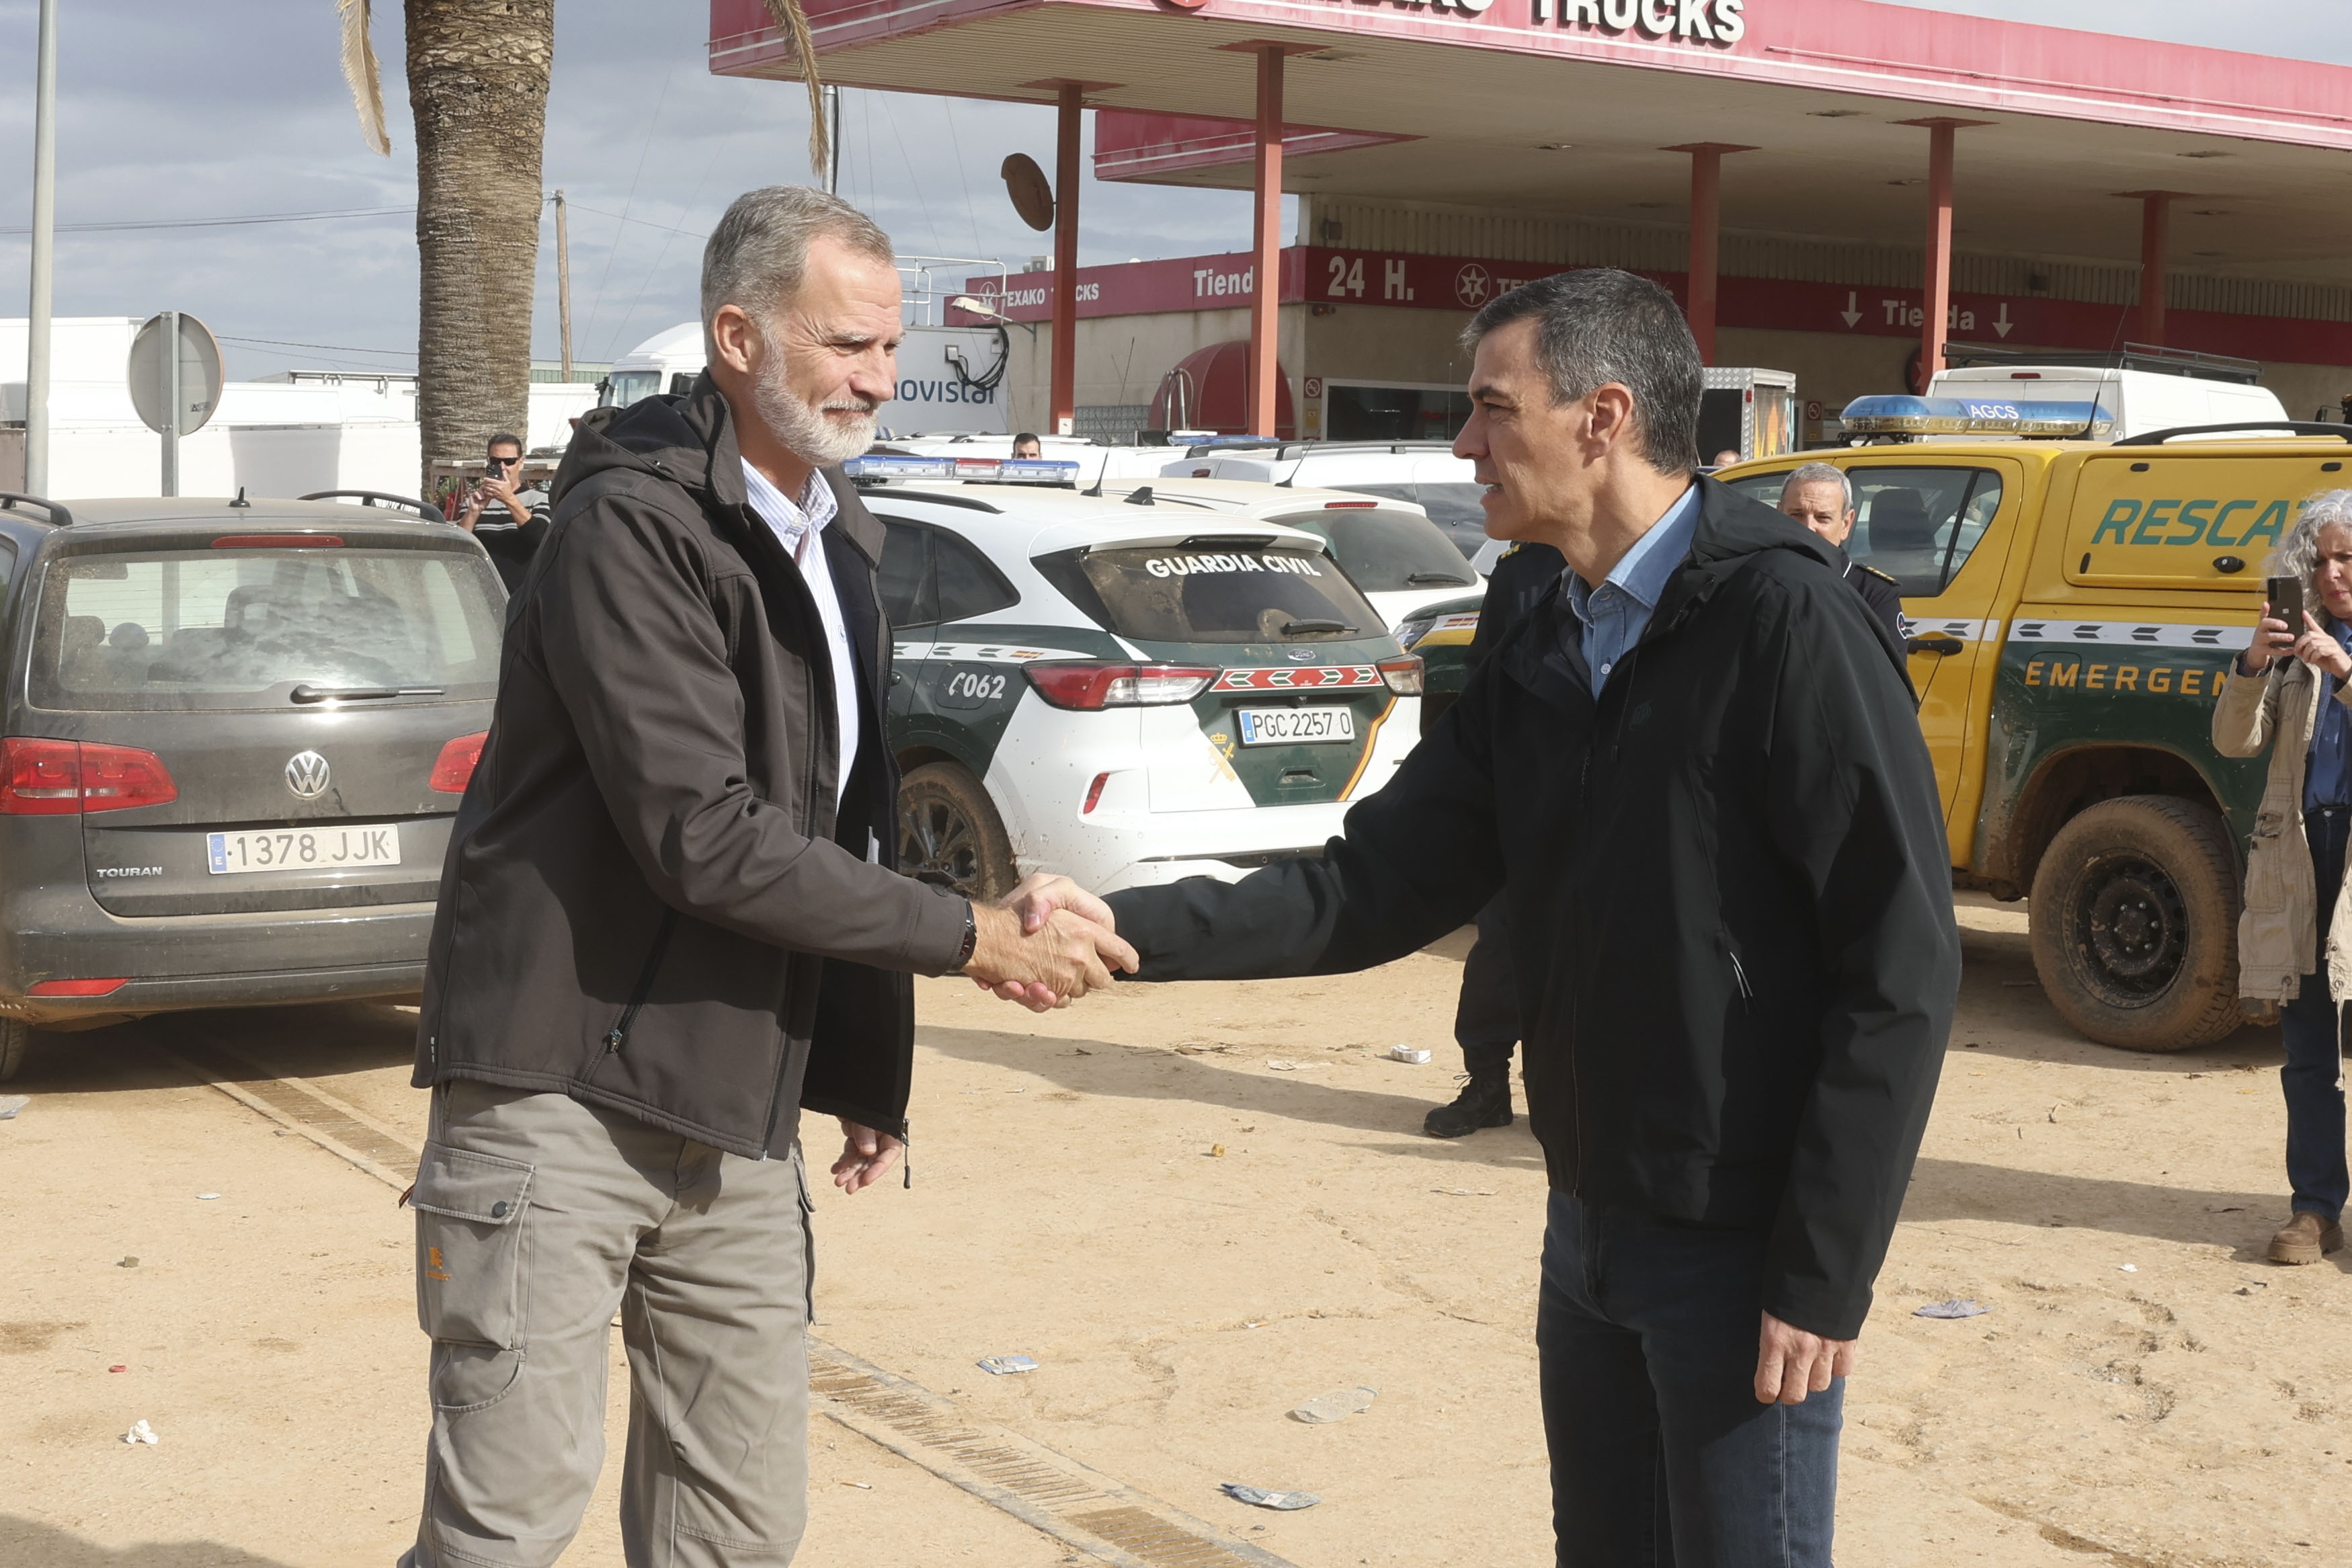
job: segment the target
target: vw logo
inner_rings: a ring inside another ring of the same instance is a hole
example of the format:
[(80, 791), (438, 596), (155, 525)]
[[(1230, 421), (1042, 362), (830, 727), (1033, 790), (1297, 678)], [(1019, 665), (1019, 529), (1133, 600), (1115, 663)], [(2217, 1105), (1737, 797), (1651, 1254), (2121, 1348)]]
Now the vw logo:
[(315, 751), (306, 750), (293, 756), (285, 766), (283, 777), (289, 791), (299, 800), (313, 800), (323, 794), (329, 787), (331, 772), (328, 761)]
[(1457, 271), (1456, 283), (1457, 299), (1465, 306), (1477, 306), (1487, 298), (1492, 287), (1492, 277), (1484, 267), (1474, 263), (1463, 267)]

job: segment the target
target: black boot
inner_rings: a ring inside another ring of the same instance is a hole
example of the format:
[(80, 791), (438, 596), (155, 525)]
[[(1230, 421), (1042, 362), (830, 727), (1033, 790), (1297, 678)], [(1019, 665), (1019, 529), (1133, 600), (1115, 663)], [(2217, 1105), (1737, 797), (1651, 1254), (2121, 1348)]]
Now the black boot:
[(1449, 1104), (1433, 1109), (1424, 1119), (1424, 1133), (1435, 1137), (1457, 1139), (1481, 1128), (1508, 1126), (1513, 1121), (1507, 1068), (1469, 1074), (1458, 1097)]

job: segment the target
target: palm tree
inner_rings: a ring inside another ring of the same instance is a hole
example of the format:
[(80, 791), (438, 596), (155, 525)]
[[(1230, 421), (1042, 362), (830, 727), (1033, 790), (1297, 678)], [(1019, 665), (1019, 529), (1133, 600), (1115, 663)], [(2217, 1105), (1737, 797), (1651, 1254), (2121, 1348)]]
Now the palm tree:
[[(429, 488), (434, 461), (478, 457), (492, 434), (527, 432), (532, 307), (537, 259), (544, 117), (552, 58), (553, 0), (405, 0), (407, 82), (417, 141), (418, 194), (416, 218), (420, 276), (418, 404), (425, 486)], [(389, 155), (376, 57), (367, 37), (372, 0), (338, 0), (343, 26), (343, 64), (370, 146)]]
[[(405, 0), (407, 79), (417, 141), (420, 287), (418, 368), (424, 486), (429, 490), (435, 460), (471, 459), (499, 431), (527, 434), (530, 329), (537, 256), (545, 110), (552, 61), (553, 0)], [(342, 64), (369, 146), (380, 154), (390, 155), (377, 60), (368, 33), (373, 0), (337, 0), (342, 26)], [(807, 22), (797, 0), (765, 0), (802, 60), (812, 105), (811, 166), (822, 172), (829, 154)]]

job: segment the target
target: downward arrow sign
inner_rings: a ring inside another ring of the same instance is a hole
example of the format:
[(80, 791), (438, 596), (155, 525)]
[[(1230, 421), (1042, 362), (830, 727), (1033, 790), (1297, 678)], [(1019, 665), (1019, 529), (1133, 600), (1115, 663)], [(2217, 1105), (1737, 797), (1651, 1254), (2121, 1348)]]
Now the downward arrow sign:
[(1856, 326), (1862, 314), (1858, 308), (1856, 291), (1850, 290), (1846, 308), (1839, 313), (1850, 329)]
[(2004, 340), (2009, 334), (2013, 325), (2010, 320), (2005, 300), (2000, 306), (1996, 319), (1992, 324), (1997, 334)]

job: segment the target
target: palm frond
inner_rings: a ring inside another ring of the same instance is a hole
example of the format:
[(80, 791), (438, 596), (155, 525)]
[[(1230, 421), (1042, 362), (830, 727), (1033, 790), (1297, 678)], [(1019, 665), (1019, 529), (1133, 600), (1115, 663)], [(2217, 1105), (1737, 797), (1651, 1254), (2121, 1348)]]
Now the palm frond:
[(822, 180), (829, 169), (831, 153), (829, 128), (809, 24), (799, 0), (764, 0), (774, 24), (789, 36), (794, 54), (800, 60), (809, 98), (812, 120), (809, 145), (812, 172)]
[(390, 150), (381, 84), (380, 66), (370, 37), (371, 0), (336, 0), (341, 20), (342, 71), (352, 92), (364, 141), (377, 154), (388, 156)]

